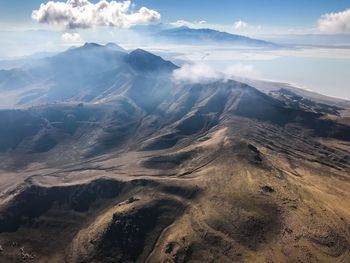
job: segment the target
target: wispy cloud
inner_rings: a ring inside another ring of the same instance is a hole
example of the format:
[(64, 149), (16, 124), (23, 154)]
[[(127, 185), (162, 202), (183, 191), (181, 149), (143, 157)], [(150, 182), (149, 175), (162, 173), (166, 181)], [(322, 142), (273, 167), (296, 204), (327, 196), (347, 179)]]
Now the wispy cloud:
[(198, 27), (202, 27), (207, 24), (207, 21), (203, 20), (197, 21), (178, 20), (174, 22), (169, 23), (172, 25), (176, 27), (179, 27), (184, 26), (196, 28)]
[(179, 82), (192, 83), (206, 83), (214, 81), (219, 79), (222, 78), (222, 75), (207, 64), (203, 63), (195, 63), (193, 64), (186, 64), (181, 67), (173, 72), (173, 76), (175, 80)]
[(261, 31), (262, 27), (261, 25), (254, 25), (250, 24), (247, 22), (242, 20), (238, 20), (233, 23), (233, 27), (234, 31), (244, 33), (257, 33)]
[(154, 10), (142, 7), (136, 12), (132, 12), (133, 5), (131, 1), (125, 1), (121, 2), (102, 0), (94, 4), (87, 0), (69, 0), (66, 2), (59, 2), (49, 1), (48, 3), (40, 5), (39, 9), (32, 12), (32, 18), (41, 23), (62, 26), (69, 29), (76, 28), (89, 28), (97, 26), (108, 26), (122, 28), (128, 28), (134, 25), (147, 24), (153, 23), (159, 21), (161, 17), (160, 13)]
[(61, 37), (64, 43), (69, 45), (80, 44), (84, 42), (84, 41), (80, 34), (76, 33), (63, 33)]
[(335, 13), (329, 13), (322, 15), (318, 22), (318, 30), (324, 33), (335, 34), (343, 33), (350, 34), (350, 9), (348, 9), (341, 12)]
[(207, 83), (219, 80), (223, 80), (234, 79), (238, 80), (251, 79), (256, 79), (261, 76), (259, 72), (251, 65), (238, 63), (228, 66), (225, 70), (221, 71), (216, 70), (213, 66), (202, 62), (196, 63), (186, 64), (181, 67), (173, 72), (173, 76), (174, 80), (178, 82), (189, 83)]
[(248, 23), (241, 20), (237, 20), (239, 21), (234, 22), (234, 28), (237, 29), (243, 29), (248, 27), (249, 26)]

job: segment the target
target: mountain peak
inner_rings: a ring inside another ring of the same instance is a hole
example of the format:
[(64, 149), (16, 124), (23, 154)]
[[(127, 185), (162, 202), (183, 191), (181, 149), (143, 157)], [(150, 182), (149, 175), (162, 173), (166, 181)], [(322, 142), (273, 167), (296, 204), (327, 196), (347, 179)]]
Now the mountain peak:
[(109, 49), (116, 51), (125, 52), (126, 50), (120, 46), (112, 42), (110, 42), (106, 44), (105, 47), (107, 47)]
[(102, 47), (102, 45), (95, 43), (91, 42), (91, 43), (86, 42), (82, 47), (83, 48), (91, 48)]
[(139, 48), (138, 48), (134, 50), (129, 54), (140, 55), (144, 54), (142, 55), (148, 55), (155, 56), (155, 55), (143, 49)]
[(127, 58), (127, 61), (132, 68), (138, 71), (152, 71), (156, 70), (167, 71), (172, 71), (177, 68), (177, 66), (170, 62), (163, 59), (159, 56), (153, 54), (145, 50), (141, 49), (137, 49), (133, 51), (132, 51)]
[[(103, 45), (95, 43), (85, 43), (84, 45), (76, 47), (72, 47), (67, 50), (70, 54), (78, 54), (82, 55), (86, 53), (95, 53), (97, 52), (102, 54), (103, 53), (120, 53), (118, 52), (126, 53), (126, 50), (116, 44), (112, 43), (108, 43), (105, 45)], [(58, 56), (62, 56), (67, 52), (62, 52), (64, 53), (59, 53)]]

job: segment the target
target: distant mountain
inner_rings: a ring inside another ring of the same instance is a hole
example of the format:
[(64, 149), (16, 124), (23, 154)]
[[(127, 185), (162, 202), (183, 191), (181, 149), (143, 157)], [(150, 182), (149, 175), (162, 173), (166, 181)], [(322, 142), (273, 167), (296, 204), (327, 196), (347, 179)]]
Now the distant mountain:
[(0, 70), (0, 90), (15, 89), (25, 86), (31, 83), (32, 79), (25, 71), (18, 69), (11, 69), (9, 70)]
[(15, 58), (3, 60), (0, 60), (0, 70), (5, 70), (22, 67), (22, 66), (31, 61), (44, 58), (51, 57), (57, 54), (58, 53), (50, 52), (38, 52), (40, 53), (35, 53), (31, 55)]
[(270, 42), (262, 40), (250, 38), (245, 36), (232, 34), (211, 29), (204, 28), (202, 29), (195, 29), (184, 26), (181, 27), (163, 30), (156, 34), (162, 39), (170, 41), (179, 43), (202, 44), (221, 44), (230, 45), (245, 46), (267, 48), (274, 48), (279, 47), (277, 44)]
[(114, 43), (110, 42), (111, 43), (108, 43), (104, 46), (110, 49), (115, 51), (126, 52), (126, 50), (120, 46)]
[(144, 50), (138, 49), (129, 53), (117, 45), (110, 43), (106, 45), (101, 45), (94, 43), (87, 43), (80, 47), (69, 49), (52, 57), (30, 61), (18, 69), (6, 70), (0, 71), (0, 90), (9, 92), (9, 96), (16, 95), (17, 105), (32, 105), (57, 101), (80, 101), (89, 102), (101, 99), (107, 101), (112, 99), (122, 92), (123, 85), (129, 85), (131, 88), (135, 82), (142, 82), (144, 86), (151, 82), (156, 87), (155, 83), (161, 79), (163, 75), (168, 76), (177, 66), (163, 59)]

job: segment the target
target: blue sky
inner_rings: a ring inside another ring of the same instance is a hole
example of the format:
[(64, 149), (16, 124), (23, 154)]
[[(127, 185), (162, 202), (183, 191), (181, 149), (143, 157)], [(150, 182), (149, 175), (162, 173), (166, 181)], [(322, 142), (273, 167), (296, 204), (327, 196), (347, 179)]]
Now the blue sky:
[(152, 8), (158, 9), (166, 20), (175, 20), (179, 19), (194, 20), (205, 20), (211, 23), (219, 23), (228, 24), (240, 19), (253, 24), (261, 24), (273, 26), (277, 24), (281, 26), (307, 26), (311, 25), (324, 13), (341, 11), (350, 6), (349, 0), (282, 0), (206, 0), (202, 1), (180, 0), (175, 1), (153, 0), (145, 0), (141, 1), (135, 1), (140, 4), (148, 6)]
[[(162, 22), (172, 22), (180, 19), (192, 21), (197, 21), (204, 20), (212, 24), (231, 24), (235, 21), (242, 20), (254, 25), (262, 25), (271, 27), (275, 26), (282, 27), (311, 27), (315, 25), (319, 17), (323, 14), (331, 12), (338, 12), (350, 7), (350, 0), (247, 0), (203, 0), (199, 1), (189, 0), (136, 0), (132, 2), (138, 7), (144, 6), (158, 11), (162, 17)], [(41, 3), (48, 2), (41, 0), (0, 0), (0, 23), (28, 23), (32, 22), (31, 17), (32, 10), (37, 9)], [(96, 4), (96, 0), (90, 1)]]

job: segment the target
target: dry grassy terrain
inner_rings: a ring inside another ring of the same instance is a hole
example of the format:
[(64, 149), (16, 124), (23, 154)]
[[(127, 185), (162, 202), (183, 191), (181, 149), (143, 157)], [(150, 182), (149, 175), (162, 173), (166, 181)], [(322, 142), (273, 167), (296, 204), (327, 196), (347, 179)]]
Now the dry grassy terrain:
[[(146, 109), (127, 94), (111, 106), (77, 105), (50, 105), (24, 111), (39, 123), (26, 134), (20, 136), (13, 151), (3, 151), (1, 155), (0, 192), (0, 262), (254, 262), (350, 262), (350, 129), (344, 115), (347, 110), (294, 98), (284, 92), (266, 95), (248, 86), (234, 82), (176, 88), (152, 110)], [(13, 127), (22, 130), (21, 121)], [(70, 118), (66, 118), (58, 118), (59, 113)]]

